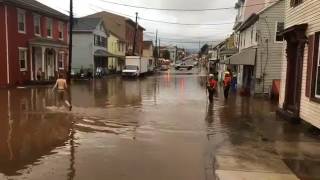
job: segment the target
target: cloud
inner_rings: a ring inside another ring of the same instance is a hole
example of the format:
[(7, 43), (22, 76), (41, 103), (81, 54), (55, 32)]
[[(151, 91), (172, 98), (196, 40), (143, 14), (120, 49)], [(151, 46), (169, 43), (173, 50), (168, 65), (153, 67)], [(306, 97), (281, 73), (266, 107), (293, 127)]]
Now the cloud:
[[(233, 22), (237, 12), (233, 9), (214, 11), (192, 12), (177, 12), (167, 11), (147, 10), (128, 7), (107, 3), (102, 0), (74, 0), (74, 6), (75, 16), (80, 17), (103, 10), (129, 15), (134, 19), (135, 12), (138, 12), (140, 17), (147, 19), (180, 23), (205, 24)], [(193, 42), (194, 41), (212, 41), (222, 40), (232, 33), (232, 28), (233, 24), (210, 26), (186, 26), (160, 23), (147, 21), (145, 20), (139, 19), (139, 24), (146, 28), (147, 32), (154, 32), (158, 29), (160, 38), (163, 38), (163, 43), (175, 43), (190, 48), (195, 48), (199, 46), (198, 43), (178, 43), (176, 39), (183, 41)], [(113, 2), (133, 5), (137, 6), (141, 6), (161, 8), (195, 9), (227, 7), (233, 7), (236, 0), (134, 0), (136, 1), (128, 0), (107, 0)], [(69, 10), (69, 2), (65, 0), (37, 0), (43, 3), (67, 14)], [(155, 36), (155, 34), (150, 34), (147, 36)], [(170, 41), (165, 39), (175, 39)]]

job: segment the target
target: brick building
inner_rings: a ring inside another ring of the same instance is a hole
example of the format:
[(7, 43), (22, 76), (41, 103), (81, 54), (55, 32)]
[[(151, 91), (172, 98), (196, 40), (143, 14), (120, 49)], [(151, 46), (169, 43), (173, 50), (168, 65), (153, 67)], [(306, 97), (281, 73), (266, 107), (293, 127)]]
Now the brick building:
[(43, 80), (52, 80), (56, 78), (59, 72), (66, 73), (68, 66), (68, 16), (65, 15), (34, 0), (22, 1), (24, 0), (0, 0), (0, 86), (13, 86), (26, 83), (30, 81)]

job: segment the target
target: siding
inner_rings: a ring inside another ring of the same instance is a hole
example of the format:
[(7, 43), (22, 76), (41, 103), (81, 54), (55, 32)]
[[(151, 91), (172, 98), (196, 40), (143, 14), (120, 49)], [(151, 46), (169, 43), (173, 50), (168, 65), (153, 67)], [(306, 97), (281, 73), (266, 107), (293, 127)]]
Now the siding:
[(264, 78), (264, 82), (259, 83), (257, 82), (255, 87), (256, 89), (256, 93), (266, 93), (270, 92), (272, 85), (273, 80), (281, 79), (282, 56), (282, 52), (283, 42), (276, 42), (276, 26), (277, 22), (284, 22), (285, 1), (281, 1), (263, 12), (259, 17), (257, 24), (257, 29), (259, 38), (258, 49), (258, 54), (256, 66), (256, 78), (259, 79), (265, 74)]
[(89, 33), (90, 34), (79, 33), (73, 35), (73, 47), (72, 52), (73, 50), (72, 63), (72, 67), (75, 72), (79, 72), (80, 68), (83, 66), (84, 69), (90, 68), (93, 69), (93, 47), (94, 39), (93, 34)]
[[(290, 8), (290, 1), (286, 0), (286, 9), (285, 28), (290, 27), (299, 24), (308, 23), (307, 36), (315, 33), (316, 32), (320, 31), (320, 0), (304, 0), (304, 3), (294, 8)], [(320, 120), (319, 116), (320, 112), (320, 104), (318, 103), (312, 102), (305, 96), (306, 76), (307, 63), (308, 53), (308, 48), (306, 45), (305, 50), (303, 68), (302, 84), (301, 93), (301, 100), (300, 115), (302, 119), (320, 128)], [(283, 104), (283, 98), (285, 90), (285, 86), (282, 82), (280, 101), (280, 108)], [(283, 66), (282, 80), (285, 81), (286, 77), (286, 66)], [(285, 59), (282, 61), (286, 61)]]
[(7, 75), (6, 56), (7, 58), (6, 51), (6, 38), (5, 21), (5, 7), (4, 5), (0, 3), (0, 87), (3, 86), (5, 86), (7, 83)]

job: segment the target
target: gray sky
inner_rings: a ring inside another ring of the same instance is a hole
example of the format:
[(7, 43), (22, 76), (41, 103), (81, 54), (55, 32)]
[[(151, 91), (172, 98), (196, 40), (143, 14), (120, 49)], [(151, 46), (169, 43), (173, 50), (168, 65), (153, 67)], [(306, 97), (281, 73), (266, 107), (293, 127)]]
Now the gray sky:
[[(180, 23), (203, 24), (214, 24), (234, 22), (236, 14), (235, 9), (214, 11), (194, 12), (181, 12), (163, 11), (139, 9), (112, 4), (108, 3), (103, 0), (74, 0), (74, 6), (75, 16), (79, 17), (94, 13), (103, 10), (115, 13), (128, 15), (134, 17), (136, 12), (138, 12), (140, 17), (147, 19)], [(232, 33), (232, 28), (233, 24), (209, 26), (185, 26), (151, 22), (139, 19), (139, 24), (146, 28), (146, 35), (145, 39), (155, 38), (155, 32), (158, 28), (160, 38), (162, 38), (161, 43), (168, 45), (174, 45), (178, 44), (179, 47), (190, 48), (199, 48), (199, 43), (176, 43), (179, 42), (212, 41), (212, 42), (222, 40)], [(196, 9), (228, 7), (233, 7), (236, 1), (237, 0), (105, 0), (107, 1), (138, 6), (142, 6), (160, 8)], [(69, 1), (65, 0), (37, 0), (62, 12), (67, 13), (69, 6)]]

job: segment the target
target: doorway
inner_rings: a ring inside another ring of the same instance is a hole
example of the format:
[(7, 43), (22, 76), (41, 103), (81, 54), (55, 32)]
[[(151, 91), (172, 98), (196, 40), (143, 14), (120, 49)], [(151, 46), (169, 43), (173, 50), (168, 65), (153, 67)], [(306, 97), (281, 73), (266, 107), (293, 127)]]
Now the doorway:
[(53, 80), (55, 77), (55, 51), (52, 49), (47, 49), (45, 55), (45, 79), (49, 80)]

